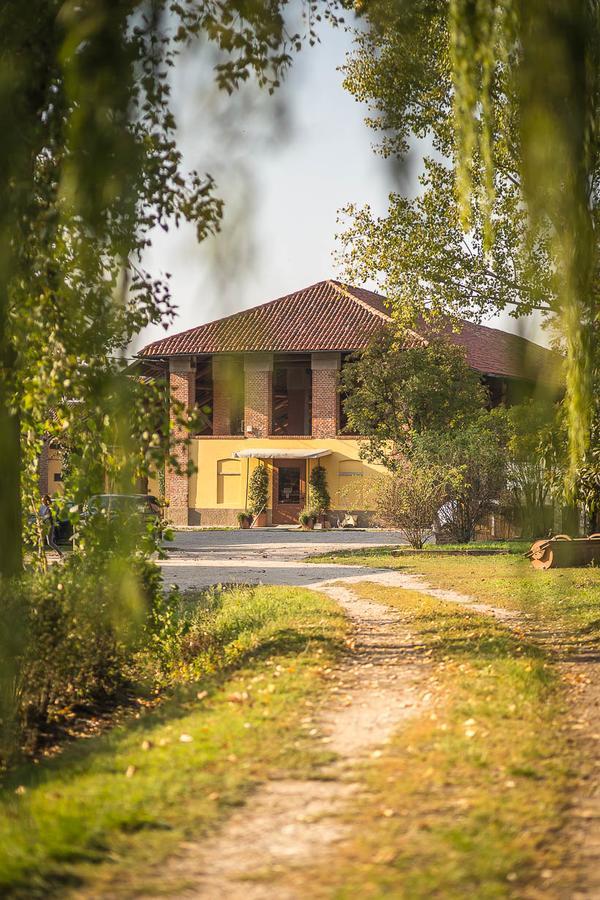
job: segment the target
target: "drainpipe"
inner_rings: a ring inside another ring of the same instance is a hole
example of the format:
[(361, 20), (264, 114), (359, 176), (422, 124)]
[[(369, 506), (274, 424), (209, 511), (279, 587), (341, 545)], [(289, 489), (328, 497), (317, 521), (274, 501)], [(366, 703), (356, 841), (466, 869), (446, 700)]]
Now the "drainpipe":
[(249, 465), (250, 457), (246, 457), (246, 475), (245, 498), (245, 504), (244, 509), (247, 510), (248, 506), (248, 501), (249, 479)]

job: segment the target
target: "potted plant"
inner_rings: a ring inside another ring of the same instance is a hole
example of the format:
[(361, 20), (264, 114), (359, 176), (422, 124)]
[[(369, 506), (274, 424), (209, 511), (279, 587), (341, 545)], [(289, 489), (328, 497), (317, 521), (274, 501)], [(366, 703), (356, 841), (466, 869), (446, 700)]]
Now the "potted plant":
[(301, 526), (302, 530), (313, 530), (316, 518), (313, 512), (305, 508), (299, 515), (298, 521)]
[(331, 506), (331, 498), (328, 490), (326, 472), (320, 464), (311, 471), (309, 479), (310, 491), (311, 508), (314, 512), (316, 519), (324, 529), (330, 527), (330, 522), (328, 514)]
[(243, 529), (248, 529), (251, 525), (252, 518), (247, 511), (240, 511), (237, 515), (238, 526)]
[(248, 510), (253, 519), (252, 524), (258, 527), (264, 527), (267, 523), (267, 515), (266, 510), (268, 501), (269, 485), (269, 478), (267, 468), (263, 463), (259, 463), (250, 476), (248, 491)]

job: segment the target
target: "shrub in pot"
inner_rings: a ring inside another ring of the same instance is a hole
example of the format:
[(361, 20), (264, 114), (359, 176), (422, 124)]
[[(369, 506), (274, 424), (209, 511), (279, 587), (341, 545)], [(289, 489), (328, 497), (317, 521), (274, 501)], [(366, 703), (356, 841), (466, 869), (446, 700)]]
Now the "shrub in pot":
[(315, 516), (313, 512), (305, 509), (300, 513), (299, 518), (299, 523), (303, 530), (313, 530), (315, 522)]
[(311, 471), (309, 479), (311, 508), (317, 521), (325, 528), (330, 527), (328, 515), (331, 505), (331, 498), (328, 490), (326, 473), (324, 468), (320, 464)]
[(269, 478), (267, 468), (263, 463), (259, 463), (250, 476), (248, 491), (248, 511), (252, 517), (255, 525), (262, 526), (266, 525), (266, 510), (268, 501), (269, 487)]
[(241, 512), (237, 514), (238, 527), (246, 529), (250, 527), (252, 519), (248, 512)]

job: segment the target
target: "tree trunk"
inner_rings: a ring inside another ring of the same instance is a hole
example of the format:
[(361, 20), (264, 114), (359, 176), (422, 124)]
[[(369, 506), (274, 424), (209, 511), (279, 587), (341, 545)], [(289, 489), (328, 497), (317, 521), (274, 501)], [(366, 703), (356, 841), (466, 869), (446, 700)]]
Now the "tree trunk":
[(22, 569), (22, 527), (20, 477), (20, 425), (18, 413), (11, 412), (9, 405), (9, 379), (15, 363), (14, 352), (7, 339), (5, 325), (5, 318), (7, 307), (6, 293), (0, 289), (0, 578), (9, 578), (20, 574)]

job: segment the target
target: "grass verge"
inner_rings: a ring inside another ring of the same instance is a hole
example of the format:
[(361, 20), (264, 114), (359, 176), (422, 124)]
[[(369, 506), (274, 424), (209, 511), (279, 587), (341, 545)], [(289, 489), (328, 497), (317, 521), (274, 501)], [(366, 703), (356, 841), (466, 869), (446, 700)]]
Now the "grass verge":
[(352, 585), (360, 595), (397, 607), (432, 666), (425, 690), (433, 693), (433, 703), (423, 715), (400, 730), (379, 758), (365, 766), (368, 793), (350, 813), (352, 821), (361, 824), (333, 862), (312, 871), (305, 887), (306, 896), (417, 898), (479, 898), (556, 896), (562, 889), (563, 851), (551, 838), (561, 822), (570, 782), (569, 763), (573, 761), (561, 723), (565, 712), (558, 673), (538, 648), (520, 639), (498, 623), (454, 604), (440, 602), (422, 593), (370, 584)]
[[(198, 644), (195, 670), (202, 674), (197, 684), (182, 686), (172, 698), (149, 711), (143, 710), (107, 735), (68, 746), (59, 757), (15, 771), (5, 778), (0, 795), (0, 894), (4, 897), (46, 897), (83, 884), (92, 896), (126, 897), (146, 889), (145, 874), (190, 835), (198, 839), (224, 817), (254, 786), (269, 775), (308, 772), (325, 758), (299, 727), (301, 716), (322, 690), (321, 672), (340, 651), (347, 624), (337, 607), (324, 596), (303, 589), (262, 587), (225, 591), (210, 622), (210, 632)], [(160, 873), (153, 869), (153, 890)]]
[(387, 568), (423, 576), (431, 586), (449, 589), (472, 596), (491, 604), (521, 611), (554, 628), (560, 628), (589, 641), (600, 639), (600, 568), (570, 568), (541, 571), (533, 570), (529, 562), (519, 556), (510, 554), (488, 557), (458, 557), (406, 556), (396, 557), (388, 551), (378, 548), (374, 550), (338, 553), (310, 557), (309, 562), (320, 563), (325, 562), (351, 564), (380, 568)]

